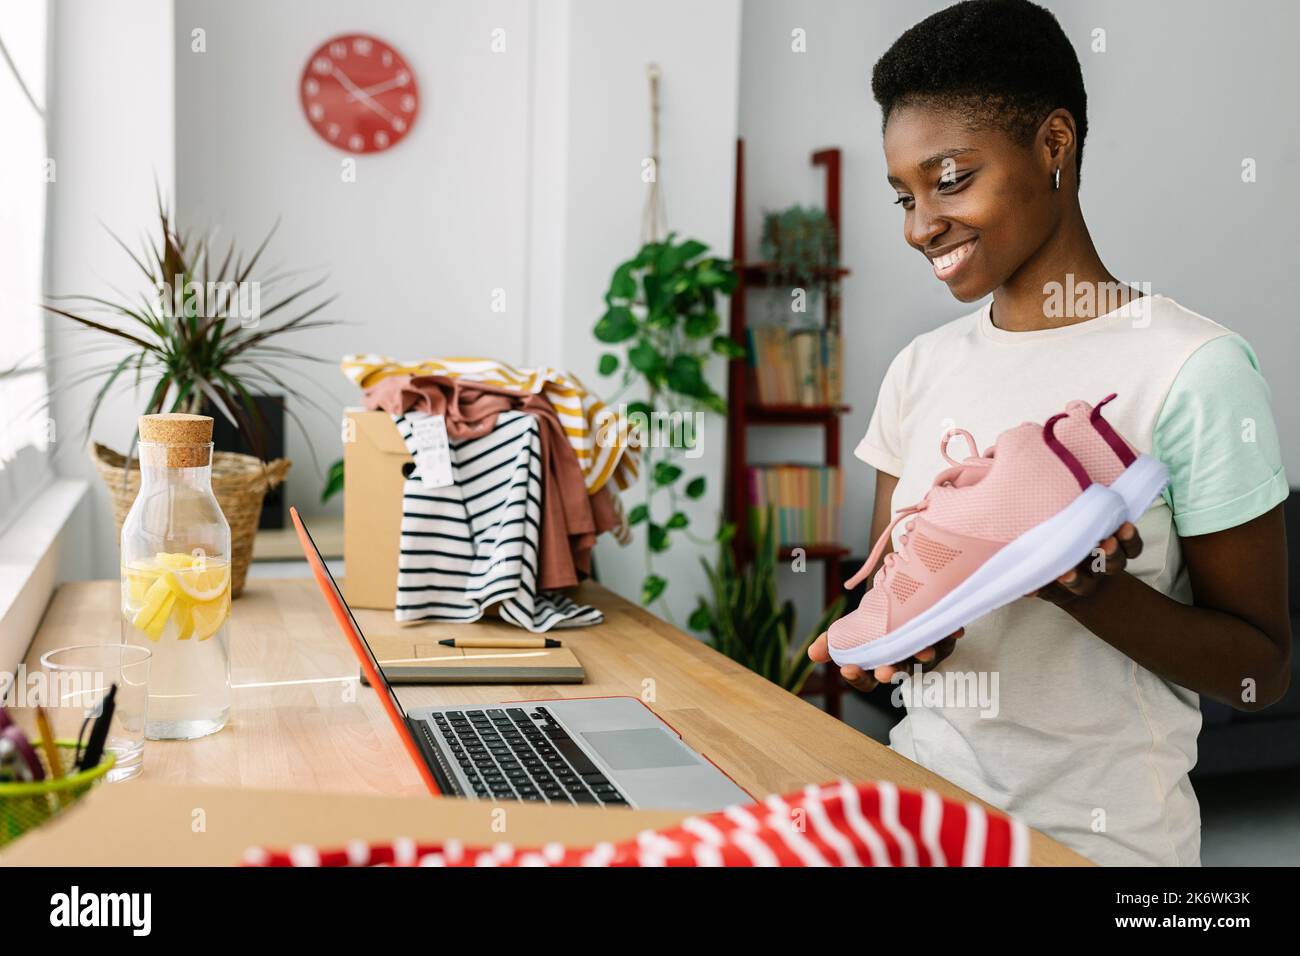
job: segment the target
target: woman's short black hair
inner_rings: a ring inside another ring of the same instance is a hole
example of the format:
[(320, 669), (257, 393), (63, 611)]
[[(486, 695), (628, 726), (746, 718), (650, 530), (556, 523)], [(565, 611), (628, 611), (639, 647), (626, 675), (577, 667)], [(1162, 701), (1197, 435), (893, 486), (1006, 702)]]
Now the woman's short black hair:
[(1070, 111), (1077, 129), (1076, 171), (1080, 166), (1087, 129), (1086, 93), (1076, 52), (1052, 13), (1029, 0), (965, 0), (932, 15), (906, 31), (875, 64), (871, 87), (886, 125), (893, 109), (907, 105), (940, 106), (970, 112), (974, 123), (1001, 128), (1021, 142), (1029, 144), (1042, 121), (1057, 107)]

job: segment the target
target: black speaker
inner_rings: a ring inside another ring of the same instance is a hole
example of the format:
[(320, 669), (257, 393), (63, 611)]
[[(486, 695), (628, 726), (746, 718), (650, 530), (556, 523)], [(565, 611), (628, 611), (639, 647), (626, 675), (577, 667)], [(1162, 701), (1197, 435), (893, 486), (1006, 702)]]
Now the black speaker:
[[(261, 457), (268, 461), (284, 456), (284, 423), (285, 419), (282, 396), (257, 395), (252, 397), (261, 414), (265, 429), (262, 439)], [(213, 441), (215, 450), (255, 455), (260, 454), (235, 428), (224, 415), (207, 403), (201, 413), (214, 417)], [(258, 525), (259, 529), (276, 529), (284, 527), (284, 483), (268, 491), (265, 497)]]

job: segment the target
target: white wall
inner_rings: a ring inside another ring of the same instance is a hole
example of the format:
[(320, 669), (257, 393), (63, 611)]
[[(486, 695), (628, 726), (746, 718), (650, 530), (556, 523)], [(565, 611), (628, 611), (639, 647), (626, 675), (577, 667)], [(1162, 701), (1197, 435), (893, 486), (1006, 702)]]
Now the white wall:
[[(1277, 105), (1284, 91), (1300, 90), (1300, 65), (1290, 41), (1300, 27), (1300, 7), (1283, 0), (1251, 0), (1228, 9), (1213, 0), (1092, 0), (1085, 4), (1046, 0), (1079, 52), (1089, 99), (1089, 131), (1083, 171), (1082, 203), (1104, 261), (1122, 279), (1143, 282), (1239, 332), (1254, 344), (1270, 383), (1288, 471), (1300, 482), (1300, 383), (1288, 368), (1300, 351), (1300, 330), (1292, 317), (1300, 290), (1291, 224), (1300, 208), (1300, 118)], [(855, 274), (844, 283), (847, 401), (854, 410), (845, 420), (846, 539), (865, 551), (873, 490), (869, 470), (851, 458), (851, 450), (865, 428), (883, 375), (894, 354), (914, 336), (969, 311), (934, 280), (926, 263), (901, 238), (901, 217), (885, 179), (879, 111), (870, 95), (870, 72), (876, 60), (906, 28), (948, 3), (927, 0), (898, 4), (829, 0), (815, 4), (786, 0), (749, 0), (744, 5), (739, 126), (747, 145), (746, 209), (750, 255), (757, 249), (762, 211), (821, 200), (821, 173), (808, 167), (808, 154), (818, 146), (839, 145), (844, 151), (843, 258)], [(817, 445), (776, 447), (771, 435), (757, 454), (816, 457)], [(1258, 183), (1246, 186), (1239, 178), (1242, 158), (1258, 160)], [(1107, 30), (1108, 53), (1090, 52), (1091, 31)], [(807, 31), (807, 53), (790, 52), (791, 29)]]
[[(286, 498), (309, 515), (318, 511), (323, 475), (309, 452), (314, 446), (321, 470), (341, 455), (339, 420), (343, 406), (359, 404), (359, 392), (333, 364), (347, 352), (380, 352), (399, 358), (485, 354), (513, 362), (524, 362), (526, 280), (530, 8), (526, 0), (467, 0), (356, 2), (352, 0), (177, 0), (175, 31), (178, 208), (182, 221), (196, 228), (215, 227), (250, 250), (279, 218), (266, 264), (325, 271), (338, 301), (323, 314), (349, 324), (301, 334), (283, 342), (330, 360), (311, 370), (307, 394), (331, 411), (327, 416), (290, 402), (309, 429), (306, 437), (290, 424), (286, 452), (293, 461)], [(307, 58), (324, 40), (344, 32), (369, 32), (392, 44), (413, 67), (420, 90), (419, 116), (405, 140), (385, 153), (356, 157), (356, 182), (344, 182), (343, 162), (351, 156), (327, 144), (311, 129), (299, 106), (298, 83)], [(494, 54), (489, 45), (495, 28), (505, 29), (506, 51)], [(192, 30), (205, 30), (206, 52), (192, 52)], [(493, 290), (504, 289), (506, 312), (492, 312)], [(341, 497), (328, 510), (341, 510)]]
[[(173, 154), (172, 7), (170, 0), (135, 0), (128, 4), (106, 4), (92, 0), (59, 0), (52, 5), (47, 113), (50, 155), (55, 161), (56, 181), (47, 188), (47, 287), (51, 292), (112, 296), (112, 286), (134, 293), (143, 277), (101, 226), (101, 222), (138, 248), (138, 237), (155, 223), (155, 181), (167, 192), (174, 182)], [(117, 545), (111, 505), (80, 440), (96, 384), (73, 385), (80, 374), (124, 353), (95, 333), (74, 329), (69, 321), (51, 318), (47, 322), (52, 411), (56, 432), (55, 469), (62, 475), (91, 481), (90, 506), (79, 509), (76, 526), (80, 560), (63, 566), (66, 576), (108, 577), (117, 574)], [(129, 443), (145, 395), (125, 395), (106, 401), (93, 437), (122, 450)]]
[[(706, 4), (677, 0), (646, 4), (628, 0), (581, 0), (573, 3), (568, 45), (567, 149), (563, 252), (563, 355), (568, 366), (587, 384), (605, 394), (614, 380), (596, 374), (597, 357), (606, 349), (590, 333), (603, 308), (602, 299), (614, 268), (638, 250), (646, 186), (641, 181), (642, 161), (650, 151), (647, 62), (661, 66), (661, 181), (669, 229), (709, 244), (719, 255), (730, 256), (741, 7), (738, 0), (715, 0)], [(671, 550), (656, 559), (656, 571), (671, 581), (665, 597), (674, 621), (681, 627), (706, 583), (697, 558), (714, 558), (713, 546), (697, 546), (675, 533)], [(698, 533), (709, 537), (716, 529), (722, 501), (725, 431), (721, 417), (712, 415), (703, 434), (704, 456), (684, 463), (687, 475), (704, 474), (710, 492), (684, 508)], [(635, 600), (645, 571), (642, 537), (625, 549), (607, 538), (598, 545), (596, 557), (602, 579)], [(714, 388), (725, 393), (725, 370), (721, 360), (714, 362)], [(643, 498), (640, 490), (625, 495), (629, 507)], [(647, 397), (641, 393), (624, 396), (624, 401)]]

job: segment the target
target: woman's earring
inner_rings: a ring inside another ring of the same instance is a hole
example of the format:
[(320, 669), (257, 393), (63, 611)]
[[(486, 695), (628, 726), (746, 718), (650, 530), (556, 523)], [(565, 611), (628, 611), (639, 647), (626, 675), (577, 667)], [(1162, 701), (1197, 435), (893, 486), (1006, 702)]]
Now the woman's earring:
[(1060, 179), (1061, 171), (1059, 167), (1055, 170), (1053, 182), (1053, 190), (1058, 191), (1060, 187)]

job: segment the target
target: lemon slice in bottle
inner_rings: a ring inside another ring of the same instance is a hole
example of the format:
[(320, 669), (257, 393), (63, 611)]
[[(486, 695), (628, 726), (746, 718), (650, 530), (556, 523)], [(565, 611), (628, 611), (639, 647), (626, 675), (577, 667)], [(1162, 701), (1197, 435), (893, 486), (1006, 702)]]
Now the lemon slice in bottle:
[(230, 568), (227, 562), (211, 562), (191, 554), (158, 552), (152, 561), (133, 562), (128, 568), (128, 612), (132, 624), (152, 640), (159, 641), (169, 621), (174, 622), (177, 640), (204, 640), (212, 636), (228, 618), (230, 607)]
[(178, 640), (187, 640), (192, 637), (194, 629), (193, 606), (187, 602), (177, 599), (172, 611), (172, 617), (177, 629), (176, 636)]
[(194, 604), (190, 610), (192, 622), (192, 635), (200, 642), (213, 636), (229, 616), (230, 604), (229, 595), (226, 591), (218, 601), (202, 604)]
[[(173, 613), (177, 623), (177, 639), (182, 640), (196, 639), (200, 641), (212, 637), (229, 616), (230, 602), (230, 569), (227, 563), (210, 563), (200, 558), (187, 567), (177, 567), (164, 573), (169, 580), (167, 585), (175, 597), (175, 608)], [(186, 557), (178, 554), (175, 559)]]
[(155, 562), (158, 567), (175, 570), (182, 570), (191, 568), (194, 562), (194, 557), (188, 553), (176, 553), (158, 552), (155, 556)]
[(152, 640), (159, 640), (175, 603), (176, 597), (167, 580), (168, 573), (164, 572), (145, 592), (143, 607), (133, 616), (132, 624)]
[(133, 615), (144, 606), (147, 592), (156, 580), (160, 571), (154, 562), (148, 560), (139, 562), (132, 562), (123, 569), (127, 582), (126, 592), (127, 604), (127, 610)]
[(229, 577), (227, 565), (192, 568), (184, 570), (174, 570), (165, 574), (171, 579), (169, 583), (176, 596), (197, 604), (204, 604), (219, 600), (229, 587)]

